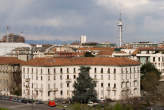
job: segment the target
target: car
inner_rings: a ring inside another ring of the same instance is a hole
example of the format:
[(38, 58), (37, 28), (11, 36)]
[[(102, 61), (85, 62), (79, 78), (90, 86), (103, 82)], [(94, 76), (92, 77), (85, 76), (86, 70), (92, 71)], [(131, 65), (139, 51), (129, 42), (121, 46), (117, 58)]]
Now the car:
[(35, 104), (44, 104), (42, 101), (38, 100), (37, 101), (36, 99)]
[(27, 99), (22, 99), (21, 101), (22, 103), (26, 103), (27, 105), (28, 101)]
[(91, 107), (96, 106), (98, 103), (90, 101), (89, 101), (87, 105)]
[(56, 107), (56, 104), (54, 100), (50, 100), (48, 103), (48, 106), (52, 107)]

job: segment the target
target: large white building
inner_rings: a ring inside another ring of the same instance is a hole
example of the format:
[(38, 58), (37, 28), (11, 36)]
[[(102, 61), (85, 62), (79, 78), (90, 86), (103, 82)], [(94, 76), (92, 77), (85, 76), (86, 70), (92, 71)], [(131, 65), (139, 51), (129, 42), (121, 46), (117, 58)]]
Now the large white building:
[(122, 99), (126, 96), (133, 97), (139, 97), (140, 95), (140, 63), (127, 58), (119, 58), (105, 57), (107, 58), (101, 57), (97, 57), (89, 58), (79, 57), (77, 58), (37, 58), (28, 62), (24, 65), (22, 67), (22, 97), (26, 98), (30, 98), (37, 99), (45, 101), (59, 98), (63, 99), (67, 99), (72, 97), (72, 91), (74, 90), (73, 85), (76, 80), (77, 76), (78, 78), (79, 68), (82, 66), (87, 66), (91, 68), (89, 72), (90, 76), (96, 81), (96, 87), (97, 95), (98, 99), (107, 99), (109, 98), (113, 100), (118, 100)]

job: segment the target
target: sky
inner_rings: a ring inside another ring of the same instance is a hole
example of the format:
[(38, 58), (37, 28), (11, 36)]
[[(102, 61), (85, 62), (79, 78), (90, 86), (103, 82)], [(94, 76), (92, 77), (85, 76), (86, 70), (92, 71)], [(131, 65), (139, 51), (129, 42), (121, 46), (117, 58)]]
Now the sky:
[(121, 11), (122, 15), (122, 19), (124, 24), (123, 29), (123, 43), (143, 41), (158, 42), (162, 42), (164, 37), (164, 0), (0, 0), (0, 37), (6, 33), (6, 26), (9, 25), (9, 33), (21, 34), (22, 31), (26, 39), (31, 40), (65, 40), (79, 40), (81, 35), (87, 35), (87, 41), (102, 42), (109, 41), (107, 42), (118, 43), (119, 41), (119, 30), (117, 24), (119, 17)]

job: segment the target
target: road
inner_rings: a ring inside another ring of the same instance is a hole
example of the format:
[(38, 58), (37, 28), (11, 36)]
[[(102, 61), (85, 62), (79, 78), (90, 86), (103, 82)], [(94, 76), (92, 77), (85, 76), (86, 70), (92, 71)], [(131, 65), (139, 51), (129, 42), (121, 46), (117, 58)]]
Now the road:
[(0, 100), (0, 107), (5, 108), (7, 108), (11, 110), (62, 110), (55, 107), (48, 107), (48, 105), (44, 104), (32, 104), (34, 105), (30, 104), (26, 104), (20, 103), (9, 101)]

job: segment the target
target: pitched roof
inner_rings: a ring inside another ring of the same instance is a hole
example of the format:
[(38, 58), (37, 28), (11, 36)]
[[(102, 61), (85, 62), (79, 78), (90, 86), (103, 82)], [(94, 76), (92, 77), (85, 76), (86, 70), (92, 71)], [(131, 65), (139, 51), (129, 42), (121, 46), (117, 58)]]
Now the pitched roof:
[(108, 57), (76, 57), (68, 58), (64, 57), (66, 58), (37, 58), (29, 61), (24, 65), (35, 66), (65, 66), (82, 65), (94, 65), (111, 66), (127, 66), (131, 65), (131, 66), (135, 65), (139, 65), (140, 63), (136, 61), (126, 58), (122, 58)]
[(5, 64), (25, 64), (25, 62), (20, 60), (15, 57), (0, 57), (0, 65)]
[(104, 47), (81, 47), (83, 48), (78, 48), (78, 50), (88, 50), (93, 51), (94, 50), (105, 51), (109, 51), (114, 50), (114, 48)]

